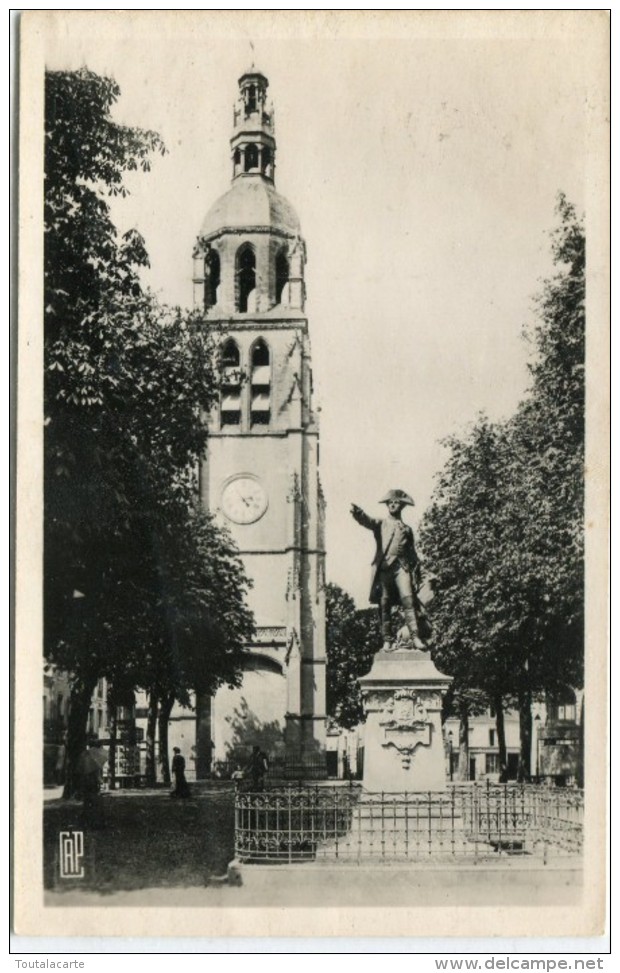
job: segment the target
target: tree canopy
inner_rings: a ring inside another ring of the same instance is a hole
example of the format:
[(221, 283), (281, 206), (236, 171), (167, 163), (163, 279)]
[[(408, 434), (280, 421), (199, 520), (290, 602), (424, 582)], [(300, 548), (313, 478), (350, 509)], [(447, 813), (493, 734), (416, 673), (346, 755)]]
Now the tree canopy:
[(533, 346), (531, 389), (510, 421), (492, 423), (483, 415), (463, 434), (445, 440), (450, 453), (421, 526), (420, 537), (426, 563), (437, 576), (436, 596), (432, 605), (436, 657), (441, 668), (455, 677), (454, 698), (472, 704), (479, 689), (496, 705), (517, 703), (522, 717), (523, 761), (527, 754), (531, 698), (557, 692), (565, 685), (579, 685), (583, 677), (583, 521), (585, 294), (585, 242), (582, 224), (563, 195), (558, 200), (559, 225), (552, 235), (552, 250), (557, 269), (536, 301), (536, 320), (526, 333)]
[(552, 252), (558, 271), (546, 282), (536, 302), (536, 318), (526, 333), (534, 352), (531, 364), (532, 388), (510, 424), (510, 434), (519, 475), (519, 500), (532, 514), (523, 525), (531, 572), (539, 579), (536, 638), (551, 648), (560, 670), (560, 682), (579, 685), (583, 677), (584, 567), (585, 335), (585, 238), (582, 220), (578, 219), (574, 207), (560, 194), (557, 208), (559, 223), (552, 234)]
[(47, 660), (71, 672), (75, 689), (88, 697), (95, 679), (105, 675), (116, 687), (150, 687), (167, 679), (166, 690), (186, 702), (190, 688), (210, 691), (222, 680), (235, 682), (253, 622), (244, 600), (248, 582), (229, 536), (201, 511), (197, 501), (197, 468), (207, 440), (207, 416), (218, 393), (218, 365), (215, 346), (198, 315), (162, 307), (140, 284), (140, 268), (149, 263), (144, 242), (135, 229), (120, 238), (110, 216), (109, 195), (126, 195), (123, 173), (138, 169), (148, 172), (152, 153), (165, 150), (157, 134), (116, 124), (110, 113), (120, 91), (114, 82), (86, 71), (46, 73), (45, 228), (45, 303), (44, 326), (45, 382), (45, 648)]
[(326, 649), (327, 659), (326, 682), (326, 711), (342, 728), (352, 728), (365, 719), (362, 704), (358, 678), (370, 670), (377, 647), (381, 644), (380, 627), (376, 609), (357, 610), (351, 596), (336, 584), (328, 583), (326, 587)]

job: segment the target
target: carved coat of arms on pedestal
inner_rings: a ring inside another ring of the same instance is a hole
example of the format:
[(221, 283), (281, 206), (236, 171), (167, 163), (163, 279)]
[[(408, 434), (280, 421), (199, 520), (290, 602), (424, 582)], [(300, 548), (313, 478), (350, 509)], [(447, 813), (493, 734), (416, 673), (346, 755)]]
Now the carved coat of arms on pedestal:
[(409, 768), (413, 753), (418, 746), (431, 746), (431, 722), (428, 712), (428, 705), (433, 701), (423, 697), (414, 690), (398, 689), (389, 697), (379, 720), (379, 725), (383, 727), (384, 733), (383, 747), (387, 748), (394, 747), (400, 754), (403, 767)]

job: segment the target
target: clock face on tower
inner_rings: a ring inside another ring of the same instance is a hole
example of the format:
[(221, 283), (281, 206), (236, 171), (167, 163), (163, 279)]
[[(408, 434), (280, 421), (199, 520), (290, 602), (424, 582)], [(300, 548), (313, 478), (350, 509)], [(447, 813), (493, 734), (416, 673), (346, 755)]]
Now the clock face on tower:
[(224, 486), (222, 492), (222, 510), (227, 518), (237, 524), (251, 524), (260, 519), (266, 511), (268, 504), (268, 499), (266, 491), (258, 478), (249, 474), (240, 474), (230, 479)]

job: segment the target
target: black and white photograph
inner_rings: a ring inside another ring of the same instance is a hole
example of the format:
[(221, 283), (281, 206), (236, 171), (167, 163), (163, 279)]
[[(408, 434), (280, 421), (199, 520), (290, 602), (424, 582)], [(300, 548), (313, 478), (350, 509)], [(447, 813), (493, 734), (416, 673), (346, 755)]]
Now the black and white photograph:
[(109, 936), (595, 936), (603, 934), (606, 890), (606, 723), (609, 459), (609, 19), (606, 11), (35, 11), (22, 14), (20, 32), (15, 717), (15, 929), (20, 935)]

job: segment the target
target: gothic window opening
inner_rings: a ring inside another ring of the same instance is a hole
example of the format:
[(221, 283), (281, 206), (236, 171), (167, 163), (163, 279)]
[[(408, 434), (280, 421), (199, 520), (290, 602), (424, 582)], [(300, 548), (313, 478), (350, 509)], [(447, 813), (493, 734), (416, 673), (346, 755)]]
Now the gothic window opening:
[(233, 170), (235, 177), (240, 170), (241, 162), (241, 152), (239, 148), (236, 148), (233, 154)]
[(221, 355), (221, 390), (220, 394), (221, 402), (220, 410), (222, 426), (239, 426), (241, 417), (241, 376), (239, 348), (234, 340), (229, 339), (223, 347)]
[(245, 172), (249, 172), (258, 169), (259, 163), (259, 154), (258, 145), (251, 143), (245, 147)]
[(204, 304), (206, 309), (210, 308), (217, 304), (217, 294), (221, 276), (220, 261), (219, 254), (214, 250), (209, 250), (205, 258)]
[(256, 262), (254, 250), (251, 246), (247, 245), (241, 248), (237, 254), (237, 310), (243, 313), (247, 312), (249, 308), (251, 296), (255, 290), (256, 284)]
[(246, 109), (248, 114), (254, 112), (257, 107), (256, 85), (250, 85), (247, 92), (247, 98)]
[(277, 255), (276, 260), (276, 304), (286, 303), (287, 292), (285, 290), (289, 280), (289, 264), (284, 250), (280, 250)]
[(251, 357), (251, 400), (250, 423), (251, 427), (269, 425), (271, 416), (271, 376), (270, 355), (267, 343), (260, 337), (253, 347)]

